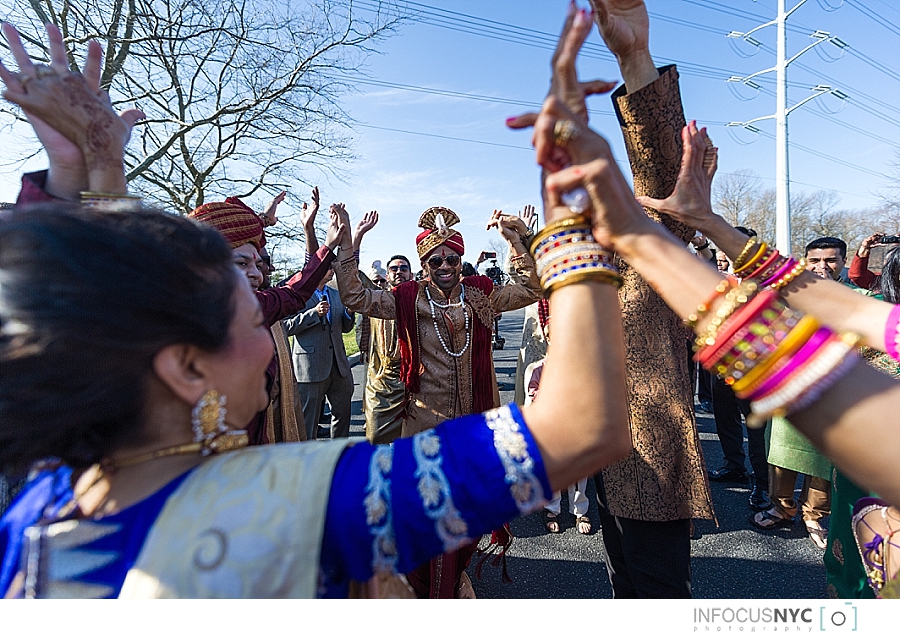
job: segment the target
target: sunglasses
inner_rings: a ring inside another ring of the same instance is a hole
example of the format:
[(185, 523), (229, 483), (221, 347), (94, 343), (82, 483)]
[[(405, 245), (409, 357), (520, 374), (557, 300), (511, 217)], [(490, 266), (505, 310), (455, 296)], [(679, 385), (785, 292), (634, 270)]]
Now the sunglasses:
[(460, 264), (461, 260), (460, 256), (453, 254), (445, 256), (436, 255), (429, 258), (427, 262), (431, 269), (436, 269), (441, 267), (445, 261), (449, 266), (454, 267)]
[(409, 272), (411, 268), (407, 265), (396, 265), (394, 266), (389, 266), (388, 268), (390, 272)]

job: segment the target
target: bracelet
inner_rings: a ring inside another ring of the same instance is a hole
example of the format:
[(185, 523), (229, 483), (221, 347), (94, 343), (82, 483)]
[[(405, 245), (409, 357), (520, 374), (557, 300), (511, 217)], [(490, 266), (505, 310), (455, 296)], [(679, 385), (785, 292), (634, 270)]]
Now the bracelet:
[(621, 275), (611, 273), (607, 274), (594, 271), (580, 271), (571, 274), (549, 286), (544, 289), (544, 293), (545, 297), (549, 297), (552, 292), (575, 283), (579, 283), (587, 281), (608, 284), (617, 288), (621, 287), (622, 283)]
[(773, 416), (788, 416), (790, 412), (807, 408), (819, 398), (821, 394), (848, 372), (858, 360), (858, 355), (851, 354), (861, 338), (851, 332), (832, 339), (821, 348), (819, 352), (798, 371), (781, 387), (771, 394), (751, 403), (752, 416), (747, 418), (747, 424), (752, 428), (761, 426), (762, 421)]
[(744, 279), (763, 277), (763, 273), (779, 260), (780, 256), (779, 252), (775, 249), (770, 248), (760, 261), (753, 267), (751, 271), (746, 272), (743, 276)]
[(799, 276), (806, 270), (807, 262), (805, 258), (801, 258), (796, 264), (794, 268), (773, 284), (769, 285), (768, 288), (779, 291)]
[(795, 372), (813, 357), (835, 334), (826, 327), (819, 327), (793, 356), (782, 358), (772, 369), (770, 374), (755, 385), (750, 386), (747, 390), (736, 392), (737, 397), (748, 400), (755, 400), (766, 396), (776, 390), (791, 374)]
[(80, 194), (81, 203), (83, 207), (102, 211), (119, 211), (123, 212), (134, 211), (138, 211), (142, 209), (142, 198), (139, 196), (120, 193), (82, 191)]
[(814, 333), (818, 327), (818, 322), (811, 317), (801, 325), (799, 322), (795, 322), (795, 327), (790, 330), (772, 354), (751, 369), (741, 378), (733, 382), (732, 386), (735, 392), (743, 392), (751, 388), (765, 377), (766, 373), (771, 371), (779, 360), (789, 357), (799, 349)]
[(770, 334), (767, 322), (758, 324), (753, 321), (763, 310), (771, 306), (773, 302), (773, 293), (763, 292), (753, 297), (743, 308), (719, 328), (715, 335), (715, 342), (710, 344), (698, 353), (697, 360), (711, 371), (719, 360), (730, 356), (733, 360), (737, 360), (734, 350), (742, 340), (744, 336), (749, 335), (751, 326), (757, 330), (753, 338), (759, 338), (764, 334)]
[(769, 248), (766, 243), (762, 243), (757, 251), (746, 263), (739, 267), (734, 267), (734, 274), (742, 277), (742, 273), (748, 270), (751, 266), (762, 258)]
[(900, 303), (891, 310), (885, 327), (884, 342), (886, 352), (894, 359), (900, 361)]
[(749, 254), (753, 247), (758, 244), (758, 240), (754, 237), (750, 237), (740, 253), (733, 263), (734, 268), (742, 267), (745, 259)]
[(694, 312), (683, 320), (683, 324), (692, 330), (695, 328), (700, 318), (707, 313), (714, 301), (721, 295), (725, 293), (736, 284), (729, 278), (725, 278), (716, 287), (714, 293), (706, 300), (698, 305)]
[(717, 332), (739, 307), (747, 302), (756, 293), (758, 286), (753, 282), (747, 281), (735, 286), (726, 295), (709, 324), (704, 334), (698, 336), (695, 340), (694, 350), (699, 351), (704, 348), (715, 344)]
[(537, 252), (543, 242), (551, 235), (565, 229), (572, 228), (585, 228), (590, 230), (590, 223), (586, 216), (582, 215), (577, 215), (554, 221), (544, 226), (534, 237), (531, 247), (532, 254), (537, 260)]
[(707, 240), (702, 246), (696, 247), (694, 248), (698, 251), (700, 251), (708, 249), (711, 243)]

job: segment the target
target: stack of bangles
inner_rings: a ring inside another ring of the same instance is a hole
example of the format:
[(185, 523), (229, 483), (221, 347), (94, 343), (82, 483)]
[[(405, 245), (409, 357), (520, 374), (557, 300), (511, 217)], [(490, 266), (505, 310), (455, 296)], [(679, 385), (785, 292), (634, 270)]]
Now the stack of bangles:
[(600, 246), (594, 239), (589, 221), (584, 216), (577, 216), (549, 223), (535, 235), (531, 245), (531, 252), (534, 257), (537, 271), (545, 296), (549, 296), (552, 291), (570, 284), (585, 281), (593, 281), (612, 284), (617, 287), (621, 286), (622, 280), (614, 261), (614, 255)]
[(861, 337), (851, 333), (838, 334), (818, 323), (813, 317), (799, 313), (787, 307), (773, 287), (762, 289), (755, 281), (744, 281), (738, 284), (726, 280), (717, 286), (712, 297), (698, 306), (697, 311), (688, 318), (696, 323), (721, 297), (708, 324), (699, 329), (695, 344), (696, 360), (731, 386), (739, 398), (751, 401), (751, 416), (746, 420), (749, 427), (760, 427), (771, 416), (786, 416), (809, 407), (831, 386), (848, 372), (858, 359), (855, 349)]
[(750, 238), (739, 256), (734, 262), (734, 274), (745, 280), (752, 280), (762, 288), (770, 288), (776, 290), (781, 290), (802, 273), (806, 267), (806, 261), (804, 257), (799, 260), (781, 255), (777, 250), (764, 243), (760, 243), (754, 238)]

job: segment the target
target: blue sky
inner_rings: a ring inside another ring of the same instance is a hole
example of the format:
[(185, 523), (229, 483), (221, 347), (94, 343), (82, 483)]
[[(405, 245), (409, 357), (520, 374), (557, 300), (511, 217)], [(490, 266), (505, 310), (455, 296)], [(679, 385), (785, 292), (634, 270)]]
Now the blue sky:
[[(406, 4), (412, 16), (369, 60), (365, 77), (344, 103), (357, 122), (354, 131), (358, 160), (348, 165), (346, 182), (310, 173), (309, 180), (319, 183), (324, 203), (344, 201), (355, 223), (369, 209), (378, 209), (382, 220), (364, 241), (362, 264), (399, 252), (413, 255), (417, 216), (430, 205), (454, 208), (462, 219), (461, 227), (471, 259), (496, 235), (483, 229), (493, 208), (513, 211), (538, 202), (538, 174), (530, 147), (530, 133), (506, 130), (504, 119), (538, 106), (546, 91), (552, 42), (563, 21), (567, 0), (432, 0)], [(861, 208), (875, 205), (900, 143), (900, 6), (887, 0), (809, 0), (790, 17), (788, 39), (789, 56), (808, 45), (812, 31), (823, 30), (849, 44), (842, 57), (839, 49), (826, 43), (807, 53), (789, 68), (789, 104), (802, 100), (814, 85), (828, 84), (850, 96), (846, 103), (827, 95), (795, 111), (790, 117), (792, 190), (834, 189), (840, 195), (842, 207)], [(758, 138), (744, 129), (728, 131), (724, 124), (774, 113), (774, 76), (760, 78), (757, 95), (744, 85), (736, 96), (725, 79), (732, 75), (745, 76), (774, 65), (775, 30), (771, 27), (754, 35), (762, 45), (757, 51), (742, 43), (737, 50), (725, 35), (732, 30), (744, 32), (775, 16), (776, 0), (650, 0), (652, 53), (657, 64), (678, 63), (686, 115), (707, 126), (720, 151), (720, 174), (749, 169), (757, 173), (765, 186), (774, 186), (774, 121), (762, 121)], [(582, 78), (620, 79), (616, 64), (594, 30), (579, 64)], [(626, 157), (608, 96), (598, 96), (590, 102), (592, 126), (609, 138), (620, 164)], [(300, 183), (291, 192), (283, 213), (290, 216), (308, 194), (308, 187)], [(0, 174), (0, 199), (10, 200), (17, 189), (16, 176)], [(358, 1), (362, 11), (372, 2)], [(263, 197), (249, 202), (261, 207)]]

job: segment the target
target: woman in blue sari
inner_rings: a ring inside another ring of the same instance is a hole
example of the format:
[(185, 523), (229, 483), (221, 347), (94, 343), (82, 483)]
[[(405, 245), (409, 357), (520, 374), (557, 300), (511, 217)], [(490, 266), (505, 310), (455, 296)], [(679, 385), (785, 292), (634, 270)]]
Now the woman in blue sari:
[[(20, 72), (0, 68), (6, 98), (24, 108), (48, 152), (53, 190), (81, 191), (85, 206), (55, 203), (6, 210), (0, 217), (0, 463), (10, 474), (31, 469), (28, 485), (0, 521), (0, 595), (8, 597), (356, 597), (355, 583), (371, 582), (361, 594), (384, 595), (384, 584), (443, 552), (452, 551), (518, 515), (538, 510), (551, 493), (624, 456), (629, 450), (621, 326), (614, 274), (572, 276), (546, 285), (558, 333), (546, 362), (541, 402), (524, 410), (512, 405), (443, 424), (434, 430), (384, 446), (339, 441), (247, 447), (243, 425), (268, 404), (264, 374), (273, 352), (267, 325), (246, 279), (232, 264), (231, 250), (216, 231), (170, 213), (141, 210), (126, 193), (122, 158), (134, 116), (117, 117), (98, 88), (99, 49), (90, 48), (84, 76), (69, 70), (60, 32), (49, 26), (51, 65), (33, 64), (11, 26), (4, 27)], [(589, 18), (568, 19), (565, 40), (574, 55), (590, 28)], [(563, 204), (547, 210), (548, 223), (576, 222), (586, 241), (591, 228)], [(80, 170), (53, 170), (63, 158), (80, 163)], [(334, 231), (347, 230), (333, 217)]]

